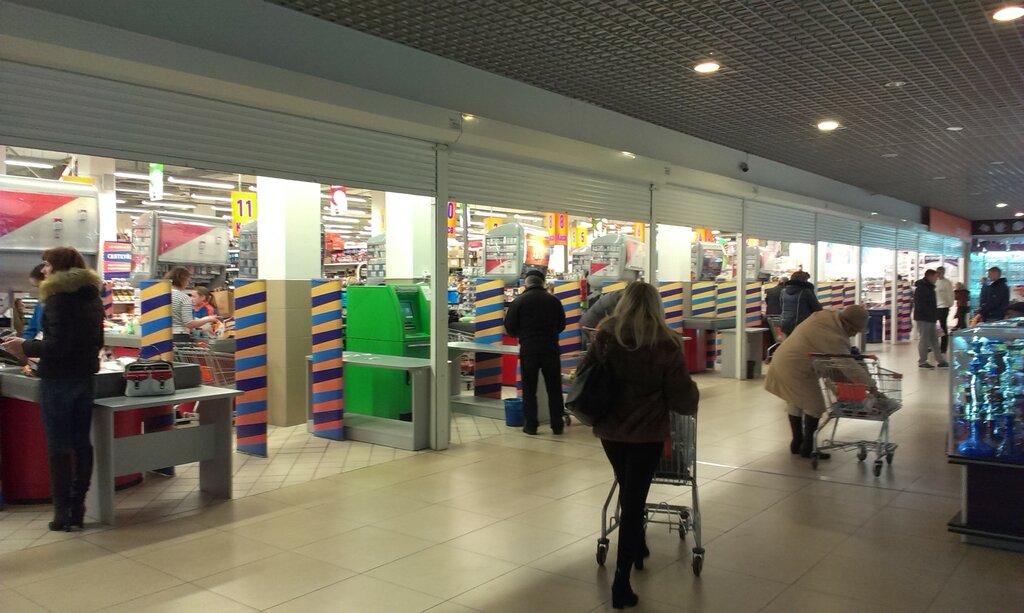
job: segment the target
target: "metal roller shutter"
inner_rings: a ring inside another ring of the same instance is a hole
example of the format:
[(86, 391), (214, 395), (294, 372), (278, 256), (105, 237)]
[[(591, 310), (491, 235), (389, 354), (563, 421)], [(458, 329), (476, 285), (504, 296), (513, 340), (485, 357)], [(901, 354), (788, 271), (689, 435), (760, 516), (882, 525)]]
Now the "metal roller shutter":
[(561, 211), (580, 216), (611, 219), (626, 222), (649, 222), (651, 217), (651, 192), (649, 184), (629, 183), (607, 178), (585, 175), (566, 169), (544, 167), (452, 149), (450, 153), (448, 169), (450, 197), (458, 201), (482, 205), (503, 206), (532, 211)]
[(99, 78), (11, 62), (0, 62), (0, 106), (3, 118), (0, 122), (0, 142), (145, 161), (159, 161), (206, 169), (269, 175), (310, 181), (342, 181), (353, 186), (431, 195), (436, 191), (436, 152), (432, 143), (229, 103)]
[(742, 200), (713, 193), (687, 189), (669, 185), (654, 192), (654, 200), (655, 222), (682, 226), (703, 227), (729, 232), (739, 232), (742, 228)]
[(861, 245), (864, 247), (892, 249), (896, 249), (897, 243), (897, 230), (895, 227), (872, 224), (862, 224), (861, 233)]
[(807, 243), (816, 243), (815, 213), (757, 201), (746, 201), (744, 208), (744, 233), (752, 238)]
[(959, 239), (946, 237), (944, 243), (944, 254), (948, 256), (962, 257), (963, 251), (963, 242)]
[(917, 251), (919, 247), (919, 233), (915, 231), (901, 229), (897, 231), (897, 248), (900, 250), (913, 251)]
[(919, 234), (919, 251), (924, 254), (938, 255), (942, 255), (945, 244), (945, 236), (928, 232)]
[(823, 214), (817, 214), (816, 223), (817, 241), (854, 245), (859, 245), (861, 240), (861, 223), (854, 219)]

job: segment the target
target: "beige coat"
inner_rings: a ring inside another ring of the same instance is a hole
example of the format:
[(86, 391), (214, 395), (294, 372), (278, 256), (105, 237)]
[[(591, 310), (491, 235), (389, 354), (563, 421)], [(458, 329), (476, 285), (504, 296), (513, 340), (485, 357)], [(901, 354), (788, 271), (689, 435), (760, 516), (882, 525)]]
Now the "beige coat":
[(837, 311), (823, 310), (814, 313), (796, 327), (792, 335), (786, 338), (774, 353), (768, 372), (765, 385), (766, 390), (813, 417), (820, 417), (826, 408), (820, 387), (808, 353), (850, 354), (850, 339), (842, 325)]

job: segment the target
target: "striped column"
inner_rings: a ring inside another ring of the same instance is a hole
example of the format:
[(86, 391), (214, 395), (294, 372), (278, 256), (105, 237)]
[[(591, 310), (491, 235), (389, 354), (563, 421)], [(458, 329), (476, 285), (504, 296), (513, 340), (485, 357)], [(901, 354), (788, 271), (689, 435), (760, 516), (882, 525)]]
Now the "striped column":
[(105, 319), (109, 320), (113, 318), (113, 282), (104, 282), (101, 288), (101, 299), (104, 311)]
[(684, 285), (684, 305), (689, 304), (690, 317), (712, 317), (716, 317), (717, 287), (715, 283), (711, 281), (697, 281)]
[(680, 282), (659, 282), (658, 287), (663, 304), (665, 320), (668, 326), (677, 332), (682, 333), (683, 308), (684, 304), (683, 295), (683, 284)]
[(172, 336), (171, 292), (171, 281), (142, 281), (140, 290), (141, 298), (141, 307), (140, 322), (141, 336), (140, 357), (144, 359), (157, 359), (169, 361), (173, 359)]
[[(562, 369), (572, 368), (578, 361), (581, 348), (580, 326), (579, 322), (582, 312), (580, 304), (579, 287), (578, 282), (567, 282), (554, 285), (554, 294), (561, 302), (566, 318), (566, 328), (559, 336), (559, 343)], [(567, 385), (563, 385), (563, 391), (567, 391)]]
[(312, 435), (335, 440), (343, 440), (344, 393), (342, 313), (341, 298), (342, 285), (340, 280), (312, 280), (311, 285), (312, 319)]
[(761, 310), (762, 300), (762, 283), (758, 281), (754, 281), (746, 283), (744, 299), (745, 319), (747, 326), (757, 327), (761, 326), (762, 322)]
[[(478, 279), (475, 283), (476, 289), (474, 324), (476, 342), (487, 344), (501, 344), (503, 333), (504, 309), (504, 283), (499, 280)], [(502, 362), (500, 354), (478, 354), (476, 355), (474, 380), (476, 396), (500, 399), (502, 386), (501, 379)]]
[(629, 283), (625, 281), (617, 281), (603, 286), (601, 289), (602, 294), (610, 293), (612, 292), (624, 290)]
[(729, 317), (735, 317), (737, 306), (737, 282), (724, 282), (717, 284), (716, 290), (716, 317), (722, 318)]
[(851, 306), (857, 303), (858, 299), (856, 295), (856, 282), (848, 281), (843, 283), (843, 295), (842, 306), (845, 307)]
[(910, 282), (906, 280), (899, 280), (897, 290), (898, 301), (897, 306), (897, 342), (911, 339), (911, 331), (912, 327), (911, 316), (913, 296), (913, 288)]
[(236, 400), (236, 447), (239, 452), (267, 457), (267, 357), (266, 282), (262, 280), (236, 280), (234, 304), (236, 352), (235, 351), (236, 389), (243, 392)]

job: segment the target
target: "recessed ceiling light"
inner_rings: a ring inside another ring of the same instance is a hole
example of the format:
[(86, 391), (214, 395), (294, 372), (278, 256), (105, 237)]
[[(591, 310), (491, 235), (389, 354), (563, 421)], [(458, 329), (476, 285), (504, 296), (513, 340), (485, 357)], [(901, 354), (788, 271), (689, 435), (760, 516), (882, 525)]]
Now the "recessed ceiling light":
[(118, 178), (133, 179), (145, 181), (150, 181), (150, 175), (138, 172), (117, 171), (112, 174)]
[(115, 204), (125, 204), (126, 202), (126, 200), (120, 199), (116, 199), (115, 202)]
[(1016, 218), (1017, 217), (1024, 217), (1024, 212), (1021, 212), (1019, 211), (1014, 214)]
[(989, 163), (992, 165), (1002, 165), (1006, 163), (1003, 161), (993, 161)]
[(901, 222), (907, 222), (907, 219), (901, 219)]
[(899, 153), (886, 153), (881, 155), (881, 157), (886, 158), (893, 158), (898, 157)]
[(839, 121), (831, 120), (823, 120), (817, 124), (817, 128), (822, 131), (831, 131), (835, 130), (840, 127)]
[(993, 15), (993, 19), (997, 21), (1012, 21), (1024, 16), (1024, 7), (1020, 6), (1008, 6), (996, 11)]
[(944, 176), (936, 176), (931, 179), (936, 180), (945, 180), (948, 178)]
[(721, 67), (718, 62), (712, 60), (708, 60), (699, 63), (694, 66), (693, 70), (702, 74), (709, 74), (717, 72)]
[(621, 154), (625, 157), (629, 159), (634, 159), (636, 158), (636, 154), (628, 151), (622, 151)]
[(964, 128), (960, 126), (950, 126), (946, 128), (947, 131), (958, 132), (958, 131), (962, 131)]
[(169, 176), (166, 180), (173, 184), (203, 187), (214, 189), (233, 190), (238, 187), (234, 184), (222, 182), (194, 179), (181, 178), (173, 176)]
[(907, 81), (896, 80), (886, 82), (885, 87), (892, 88), (898, 88), (907, 85)]
[(1001, 202), (996, 204), (996, 208), (1004, 208), (1008, 206), (1008, 204), (1006, 203)]
[(476, 116), (472, 114), (467, 113), (463, 113), (461, 118), (465, 121), (472, 121), (476, 119)]
[(870, 212), (870, 215), (872, 216), (876, 216), (879, 214), (876, 212)]
[(5, 163), (10, 166), (17, 166), (31, 168), (48, 169), (52, 169), (55, 165), (51, 163), (40, 162), (29, 160), (7, 158)]

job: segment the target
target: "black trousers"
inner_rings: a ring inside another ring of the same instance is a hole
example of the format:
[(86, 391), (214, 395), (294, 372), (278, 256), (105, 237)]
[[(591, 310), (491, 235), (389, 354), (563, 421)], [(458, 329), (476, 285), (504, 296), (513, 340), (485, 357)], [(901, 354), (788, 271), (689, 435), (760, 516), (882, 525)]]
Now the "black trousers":
[(968, 324), (969, 307), (965, 306), (957, 306), (956, 321), (957, 319), (956, 328), (954, 328), (958, 330), (967, 328)]
[(93, 462), (93, 449), (90, 437), (91, 420), (93, 411), (94, 383), (92, 376), (61, 379), (42, 378), (40, 382), (40, 406), (46, 438), (53, 500), (55, 507), (65, 508), (71, 501), (83, 501), (90, 482)]
[(940, 348), (944, 356), (936, 356), (936, 359), (940, 361), (946, 361), (945, 355), (947, 351), (949, 342), (948, 319), (950, 308), (937, 308), (938, 321), (943, 332), (943, 335), (940, 341)]
[(616, 442), (602, 439), (602, 445), (615, 474), (619, 487), (620, 518), (616, 570), (628, 574), (630, 566), (640, 556), (644, 540), (644, 508), (654, 474), (662, 455), (663, 443), (630, 443)]
[(548, 400), (551, 428), (556, 431), (562, 430), (564, 408), (562, 392), (560, 355), (557, 351), (540, 353), (530, 352), (520, 354), (520, 363), (523, 397), (524, 428), (536, 431), (539, 425), (537, 392), (538, 386), (538, 374), (543, 373)]

